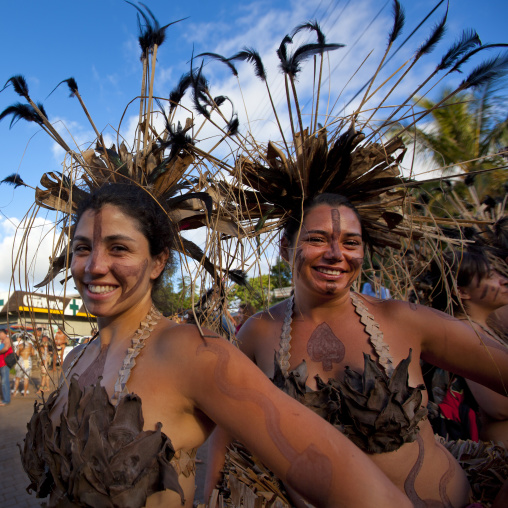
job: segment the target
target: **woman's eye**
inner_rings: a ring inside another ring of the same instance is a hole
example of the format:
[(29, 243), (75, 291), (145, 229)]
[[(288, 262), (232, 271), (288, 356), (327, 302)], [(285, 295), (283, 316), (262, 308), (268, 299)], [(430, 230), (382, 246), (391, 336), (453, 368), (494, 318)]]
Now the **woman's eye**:
[(79, 244), (74, 246), (73, 245), (72, 252), (78, 254), (86, 252), (89, 250), (88, 246), (83, 244)]
[(114, 252), (123, 252), (127, 251), (127, 248), (125, 246), (121, 245), (115, 245), (111, 247), (111, 250)]

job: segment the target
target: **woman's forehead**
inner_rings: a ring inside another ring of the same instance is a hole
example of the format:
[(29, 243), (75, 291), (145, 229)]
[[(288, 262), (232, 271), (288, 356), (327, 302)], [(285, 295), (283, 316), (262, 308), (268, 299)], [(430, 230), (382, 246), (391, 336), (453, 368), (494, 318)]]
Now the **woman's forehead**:
[(333, 206), (325, 204), (320, 204), (305, 212), (303, 224), (306, 229), (329, 229), (334, 230), (347, 228), (349, 230), (361, 233), (361, 224), (355, 212), (350, 208), (343, 205), (339, 206)]

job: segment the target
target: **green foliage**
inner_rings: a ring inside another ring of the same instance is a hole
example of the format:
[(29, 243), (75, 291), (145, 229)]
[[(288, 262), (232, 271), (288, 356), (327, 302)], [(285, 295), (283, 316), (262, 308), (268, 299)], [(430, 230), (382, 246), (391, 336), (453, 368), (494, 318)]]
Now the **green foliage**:
[(292, 277), (291, 270), (289, 264), (285, 261), (279, 256), (275, 264), (271, 266), (270, 271), (271, 280), (272, 288), (282, 288), (287, 287), (291, 285)]
[[(437, 108), (436, 105), (450, 93), (445, 90), (442, 97), (436, 103), (426, 98), (417, 101), (418, 106), (431, 112), (433, 123), (424, 129), (414, 129), (405, 140), (408, 145), (416, 139), (416, 147), (418, 151), (430, 157), (438, 167), (442, 167), (444, 174), (458, 168), (465, 173), (487, 169), (493, 170), (474, 177), (475, 188), (480, 200), (488, 195), (492, 197), (504, 196), (505, 191), (503, 185), (506, 181), (506, 170), (495, 170), (495, 168), (504, 166), (507, 162), (498, 154), (508, 143), (508, 111), (506, 97), (496, 95), (497, 90), (491, 85), (482, 87), (474, 93), (461, 93)], [(448, 208), (446, 202), (446, 194), (452, 190), (449, 186), (433, 183), (426, 189), (432, 210), (439, 215), (440, 208), (444, 211)], [(459, 179), (453, 179), (453, 190), (459, 198), (465, 196), (469, 193), (465, 184)]]
[(165, 315), (173, 315), (191, 307), (191, 286), (189, 277), (182, 278), (177, 277), (175, 272), (177, 267), (175, 266), (165, 274), (162, 285), (158, 290), (154, 291), (153, 298), (160, 311)]
[(270, 291), (273, 287), (269, 275), (263, 275), (249, 279), (250, 286), (253, 288), (251, 289), (237, 285), (233, 288), (229, 294), (229, 299), (230, 301), (238, 299), (240, 303), (250, 303), (257, 311), (271, 304), (270, 297)]

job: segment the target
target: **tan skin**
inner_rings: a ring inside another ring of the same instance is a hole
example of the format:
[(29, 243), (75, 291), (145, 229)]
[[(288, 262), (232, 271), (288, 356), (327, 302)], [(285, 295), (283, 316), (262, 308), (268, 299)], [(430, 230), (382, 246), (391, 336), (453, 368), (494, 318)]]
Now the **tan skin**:
[[(476, 278), (466, 287), (459, 287), (459, 295), (469, 317), (473, 322), (465, 321), (478, 332), (484, 332), (483, 327), (493, 332), (488, 325), (488, 317), (495, 311), (504, 307), (508, 304), (508, 279), (497, 272), (492, 270), (489, 274), (481, 279)], [(479, 406), (481, 421), (480, 438), (489, 441), (501, 441), (508, 448), (508, 397), (499, 394), (473, 381), (466, 380), (469, 387)]]
[[(292, 245), (283, 240), (280, 254), (293, 266), (295, 305), (293, 314), (290, 369), (294, 369), (305, 359), (309, 374), (307, 385), (316, 388), (314, 376), (318, 375), (326, 381), (330, 378), (343, 379), (346, 365), (359, 372), (363, 371), (363, 352), (375, 357), (367, 335), (351, 302), (350, 289), (352, 282), (357, 279), (364, 253), (360, 222), (352, 210), (343, 206), (318, 205), (306, 212), (299, 239)], [(503, 392), (502, 378), (508, 383), (508, 355), (487, 337), (478, 338), (467, 325), (439, 311), (394, 300), (382, 300), (362, 296), (370, 312), (379, 324), (396, 366), (412, 350), (412, 360), (409, 371), (409, 385), (414, 387), (424, 382), (418, 359), (422, 358), (445, 369), (468, 375), (498, 391)], [(462, 507), (468, 505), (470, 489), (461, 467), (442, 446), (436, 443), (430, 424), (426, 420), (420, 423), (419, 440), (405, 444), (398, 451), (369, 455), (370, 459), (381, 468), (398, 488), (417, 506)], [(274, 351), (278, 351), (286, 305), (286, 301), (250, 318), (238, 334), (242, 349), (269, 377), (273, 377)], [(210, 492), (218, 477), (218, 472), (224, 460), (224, 445), (231, 440), (221, 429), (216, 429), (211, 443), (212, 457), (207, 474), (206, 492)], [(317, 352), (327, 351), (333, 351), (333, 357), (327, 358)], [(428, 402), (424, 391), (422, 405)], [(416, 464), (420, 471), (410, 473)], [(301, 506), (295, 496), (295, 505)]]
[[(19, 357), (19, 361), (22, 365), (22, 360), (26, 360), (35, 355), (35, 350), (31, 344), (27, 341), (23, 342), (21, 339), (16, 349), (16, 353)], [(29, 383), (29, 379), (23, 375), (23, 396), (26, 396), (28, 388)], [(14, 396), (17, 396), (20, 380), (20, 378), (16, 377), (14, 387)]]
[[(206, 331), (203, 338), (194, 325), (179, 325), (163, 317), (148, 338), (128, 381), (128, 389), (141, 397), (145, 430), (155, 429), (157, 422), (162, 422), (162, 431), (170, 437), (175, 450), (186, 450), (201, 446), (212, 430), (216, 422), (254, 449), (283, 479), (292, 483), (317, 506), (411, 506), (363, 453), (321, 419), (273, 387), (267, 378), (236, 347)], [(151, 290), (154, 280), (162, 271), (168, 256), (167, 252), (151, 257), (147, 240), (141, 232), (136, 221), (113, 205), (104, 205), (100, 211), (86, 211), (77, 225), (72, 247), (73, 255), (71, 268), (75, 283), (89, 311), (97, 316), (100, 338), (89, 344), (70, 374), (81, 375), (97, 357), (102, 347), (108, 347), (101, 383), (111, 397), (118, 372), (133, 334), (151, 307)], [(151, 495), (146, 506), (181, 507), (179, 496), (171, 491)], [(67, 398), (67, 388), (64, 384), (51, 416), (56, 427)], [(191, 507), (194, 494), (194, 480), (192, 476), (188, 479), (180, 477), (186, 500), (185, 507)], [(64, 372), (80, 349), (76, 348), (66, 357)], [(367, 480), (376, 488), (375, 492), (360, 488)], [(311, 429), (318, 429), (318, 436), (311, 437)]]

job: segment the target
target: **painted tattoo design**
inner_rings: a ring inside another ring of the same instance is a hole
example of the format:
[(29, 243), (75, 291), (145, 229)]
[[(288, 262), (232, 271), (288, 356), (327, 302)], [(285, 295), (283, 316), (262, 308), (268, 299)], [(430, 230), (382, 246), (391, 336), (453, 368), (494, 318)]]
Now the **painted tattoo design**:
[(341, 340), (334, 334), (329, 325), (323, 322), (313, 332), (307, 344), (307, 352), (312, 361), (320, 363), (321, 362), (324, 371), (330, 371), (333, 367), (333, 363), (339, 363), (344, 359), (345, 353), (345, 347)]

